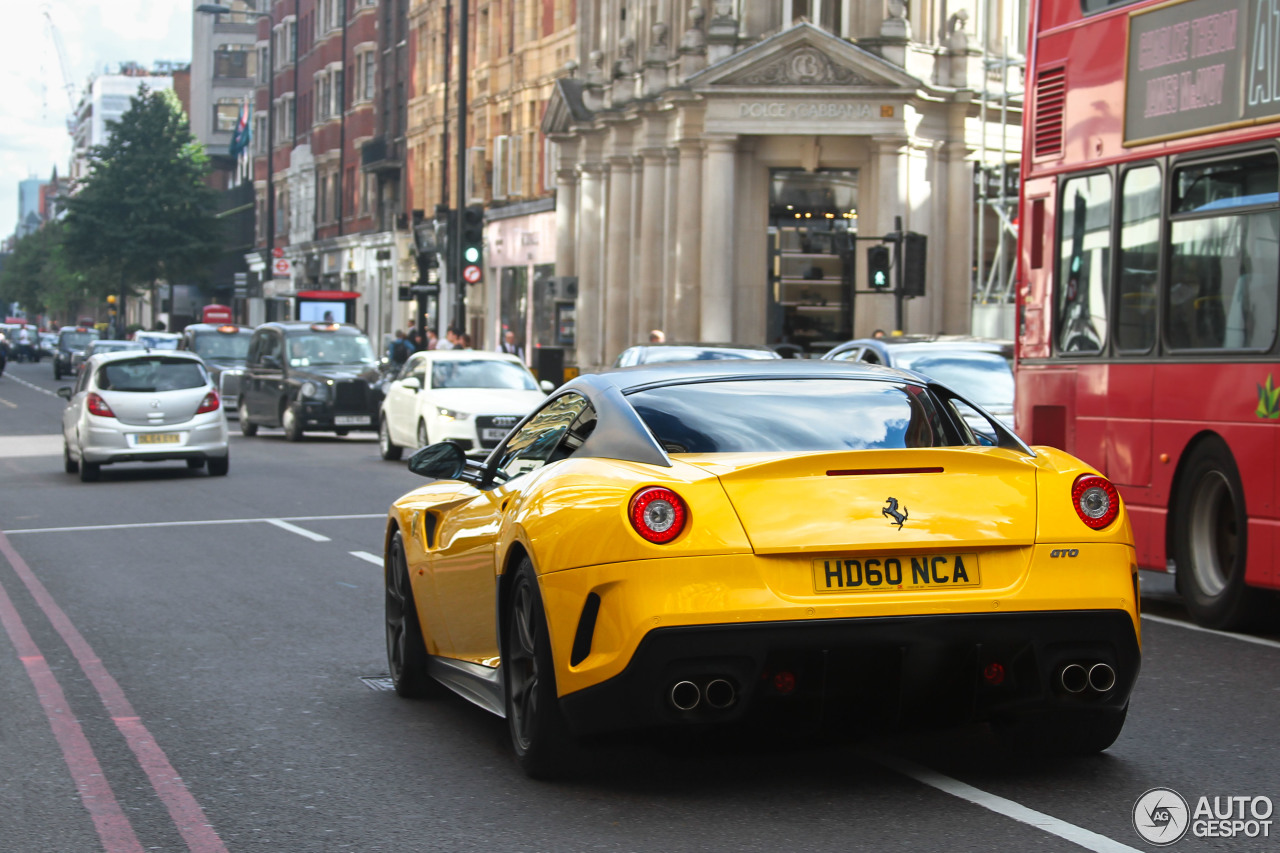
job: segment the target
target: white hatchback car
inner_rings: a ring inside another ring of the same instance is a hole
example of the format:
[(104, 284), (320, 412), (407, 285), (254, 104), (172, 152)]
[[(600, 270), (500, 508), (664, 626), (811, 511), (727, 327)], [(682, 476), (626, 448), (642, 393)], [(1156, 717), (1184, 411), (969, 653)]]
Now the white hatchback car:
[(66, 473), (79, 473), (82, 481), (97, 480), (103, 464), (184, 460), (191, 469), (207, 467), (212, 476), (226, 475), (229, 469), (229, 440), (226, 416), (217, 391), (199, 357), (188, 352), (149, 352), (136, 350), (96, 354), (87, 361), (74, 388), (64, 387), (57, 392), (69, 401), (63, 414), (64, 460)]
[(379, 415), (379, 441), (382, 458), (389, 460), (399, 459), (404, 447), (415, 448), (442, 441), (454, 441), (469, 455), (495, 448), (517, 423), (544, 400), (547, 392), (554, 389), (550, 382), (539, 384), (525, 365), (514, 355), (473, 350), (430, 350), (414, 353), (388, 385)]

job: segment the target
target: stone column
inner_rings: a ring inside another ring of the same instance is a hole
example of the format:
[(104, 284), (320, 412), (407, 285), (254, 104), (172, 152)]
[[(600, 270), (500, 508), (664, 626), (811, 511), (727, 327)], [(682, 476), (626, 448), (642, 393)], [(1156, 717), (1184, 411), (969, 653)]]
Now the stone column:
[(631, 234), (632, 224), (632, 157), (624, 153), (609, 157), (607, 226), (606, 239), (603, 363), (609, 363), (630, 344), (630, 271), (632, 260)]
[(604, 218), (604, 165), (599, 162), (582, 163), (579, 184), (577, 255), (576, 272), (579, 282), (576, 306), (576, 345), (578, 366), (585, 370), (602, 366), (603, 317), (601, 309), (604, 301), (603, 278), (601, 274)]
[(703, 146), (698, 139), (685, 139), (678, 142), (678, 171), (679, 191), (676, 201), (674, 255), (675, 272), (672, 295), (667, 306), (668, 315), (665, 327), (669, 340), (697, 340), (701, 333), (700, 319), (701, 313), (702, 202)]
[[(664, 223), (664, 244), (662, 278), (663, 300), (663, 312), (661, 327), (670, 334), (673, 326), (673, 310), (676, 276), (676, 245), (677, 233), (676, 222), (679, 194), (679, 151), (674, 148), (666, 148), (665, 153), (665, 202), (663, 215)], [(673, 336), (669, 340), (677, 340)]]
[(708, 136), (706, 140), (706, 152), (704, 160), (702, 196), (702, 232), (703, 240), (700, 340), (712, 342), (731, 341), (735, 338), (732, 318), (734, 253), (736, 136)]
[[(875, 209), (870, 234), (881, 235), (893, 231), (896, 216), (902, 216), (904, 230), (910, 230), (910, 195), (908, 191), (909, 164), (907, 160), (909, 142), (905, 136), (872, 137), (876, 177)], [(893, 329), (896, 324), (894, 300), (888, 296), (866, 300), (859, 304), (859, 324), (868, 323), (868, 328), (861, 331), (855, 329), (855, 337), (869, 332), (871, 328)], [(872, 307), (869, 311), (862, 310), (864, 306)]]
[(556, 276), (571, 276), (576, 275), (578, 199), (578, 175), (573, 159), (562, 147), (556, 172)]
[(663, 327), (663, 273), (666, 251), (664, 233), (666, 151), (660, 148), (646, 148), (640, 152), (642, 159), (642, 197), (639, 241), (635, 252), (638, 258), (638, 276), (632, 287), (632, 308), (633, 324), (637, 340), (646, 340), (649, 330)]
[(971, 329), (973, 250), (973, 225), (974, 221), (972, 164), (967, 158), (971, 150), (964, 141), (953, 141), (943, 145), (940, 152), (939, 167), (942, 178), (937, 184), (945, 184), (947, 228), (942, 232), (929, 235), (928, 255), (932, 260), (929, 267), (941, 273), (930, 279), (927, 287), (934, 286), (941, 289), (942, 321), (935, 328), (951, 333), (968, 333)]

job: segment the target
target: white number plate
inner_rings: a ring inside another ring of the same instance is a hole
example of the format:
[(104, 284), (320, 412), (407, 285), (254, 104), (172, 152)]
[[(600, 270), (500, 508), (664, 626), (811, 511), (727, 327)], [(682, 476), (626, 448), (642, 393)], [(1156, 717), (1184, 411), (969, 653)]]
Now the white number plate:
[(482, 428), (480, 431), (480, 440), (498, 442), (505, 438), (509, 431), (501, 428)]
[(370, 416), (339, 415), (334, 417), (334, 424), (338, 426), (344, 426), (367, 425), (370, 423)]

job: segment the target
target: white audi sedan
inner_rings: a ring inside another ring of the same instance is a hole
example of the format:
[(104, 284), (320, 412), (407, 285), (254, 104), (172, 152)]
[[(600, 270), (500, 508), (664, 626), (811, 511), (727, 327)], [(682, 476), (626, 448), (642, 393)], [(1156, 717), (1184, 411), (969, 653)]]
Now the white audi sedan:
[(543, 401), (552, 384), (544, 381), (541, 387), (527, 367), (514, 355), (473, 350), (429, 350), (413, 354), (388, 387), (379, 414), (379, 441), (382, 458), (389, 460), (399, 459), (405, 447), (416, 448), (440, 441), (453, 441), (470, 455), (494, 449), (514, 426)]
[(198, 355), (185, 352), (120, 351), (92, 355), (81, 370), (75, 386), (59, 388), (58, 394), (69, 401), (63, 415), (64, 459), (66, 473), (78, 473), (83, 481), (98, 480), (102, 464), (183, 460), (194, 470), (207, 466), (210, 475), (223, 476), (229, 471), (229, 442), (226, 416), (217, 391)]

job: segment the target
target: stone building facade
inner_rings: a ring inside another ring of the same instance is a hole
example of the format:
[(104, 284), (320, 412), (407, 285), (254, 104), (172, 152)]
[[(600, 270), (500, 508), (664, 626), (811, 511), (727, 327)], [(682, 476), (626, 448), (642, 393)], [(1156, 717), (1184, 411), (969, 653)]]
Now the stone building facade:
[[(1021, 101), (1005, 102), (1003, 125), (983, 120), (978, 90), (989, 90), (990, 48), (1017, 53), (1026, 0), (920, 0), (907, 9), (903, 0), (646, 0), (584, 0), (578, 7), (576, 71), (557, 83), (541, 126), (556, 145), (556, 275), (576, 279), (576, 361), (584, 369), (610, 364), (620, 351), (660, 327), (669, 339), (785, 344), (814, 355), (846, 339), (897, 326), (893, 295), (868, 291), (865, 249), (901, 227), (927, 236), (925, 296), (905, 302), (904, 332), (969, 332), (974, 284), (975, 159), (980, 150), (1015, 151)], [(969, 35), (973, 23), (981, 23), (982, 41)]]

